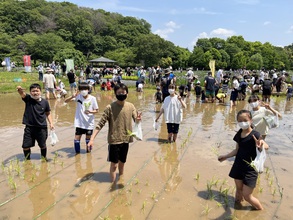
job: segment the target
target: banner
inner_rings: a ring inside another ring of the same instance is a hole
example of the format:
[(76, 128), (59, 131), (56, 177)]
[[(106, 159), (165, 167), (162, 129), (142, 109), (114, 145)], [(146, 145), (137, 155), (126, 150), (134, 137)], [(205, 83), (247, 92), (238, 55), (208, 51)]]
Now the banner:
[(210, 69), (212, 73), (213, 78), (215, 74), (215, 60), (210, 60), (209, 65)]
[(25, 70), (25, 72), (31, 72), (31, 59), (30, 55), (25, 55), (24, 54), (23, 59)]
[(72, 68), (74, 71), (74, 60), (72, 59), (65, 59), (66, 67), (66, 72), (69, 72)]
[(5, 57), (5, 62), (6, 70), (10, 72), (11, 70), (11, 66), (10, 57)]

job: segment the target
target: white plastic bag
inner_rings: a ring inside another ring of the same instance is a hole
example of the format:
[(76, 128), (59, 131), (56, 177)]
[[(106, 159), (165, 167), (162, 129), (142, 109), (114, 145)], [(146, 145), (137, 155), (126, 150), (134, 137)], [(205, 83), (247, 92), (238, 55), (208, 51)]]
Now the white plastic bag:
[(256, 146), (256, 151), (257, 155), (254, 161), (253, 160), (253, 165), (255, 169), (258, 173), (262, 173), (264, 170), (264, 163), (266, 159), (266, 150), (264, 149), (263, 148), (261, 152), (260, 152)]
[(154, 120), (153, 127), (155, 130), (158, 130), (159, 126), (159, 123)]
[(54, 130), (52, 130), (50, 134), (51, 144), (53, 146), (59, 141), (57, 136)]
[(138, 140), (142, 140), (143, 138), (141, 123), (142, 122), (137, 122), (139, 123), (135, 123), (133, 128), (132, 135), (132, 136)]
[(279, 121), (278, 114), (274, 116), (273, 115), (265, 116), (263, 118), (265, 122), (270, 129), (272, 128), (279, 127)]

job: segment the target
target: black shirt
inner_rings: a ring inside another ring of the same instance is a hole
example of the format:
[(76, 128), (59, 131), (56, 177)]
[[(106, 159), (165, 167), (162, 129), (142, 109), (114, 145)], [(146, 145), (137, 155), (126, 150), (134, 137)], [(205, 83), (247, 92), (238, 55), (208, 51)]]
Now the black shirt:
[(206, 90), (212, 91), (216, 90), (214, 88), (214, 86), (216, 82), (214, 78), (210, 76), (207, 76), (205, 79), (206, 83), (206, 87), (205, 85)]
[(38, 101), (32, 98), (31, 97), (30, 95), (26, 94), (26, 96), (22, 99), (25, 103), (25, 109), (23, 117), (23, 121), (22, 123), (28, 126), (41, 127), (47, 127), (47, 123), (46, 119), (47, 117), (46, 112), (50, 112), (50, 107), (48, 101), (44, 99), (41, 99), (41, 101)]
[(69, 72), (68, 74), (67, 72), (67, 76), (70, 84), (75, 82), (75, 74), (73, 72)]

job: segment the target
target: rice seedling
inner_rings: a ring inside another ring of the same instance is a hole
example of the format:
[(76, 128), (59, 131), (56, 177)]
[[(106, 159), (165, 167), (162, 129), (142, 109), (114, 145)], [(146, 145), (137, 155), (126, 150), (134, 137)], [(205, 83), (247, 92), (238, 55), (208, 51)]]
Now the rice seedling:
[(134, 184), (137, 185), (139, 184), (139, 179), (136, 178)]
[(208, 198), (214, 197), (213, 196), (213, 195), (212, 186), (213, 186), (208, 180), (207, 184)]
[(34, 174), (32, 174), (31, 178), (31, 182), (34, 182), (36, 178), (36, 175)]
[(267, 167), (265, 167), (265, 173), (266, 175), (269, 171), (269, 168)]
[(127, 190), (128, 193), (132, 193), (132, 187), (129, 187)]
[(219, 156), (219, 152), (218, 148), (214, 147), (211, 148), (213, 149), (211, 149), (213, 153), (217, 156)]
[(259, 187), (259, 192), (262, 193), (263, 191), (263, 187)]
[(98, 217), (102, 220), (110, 220), (112, 219), (108, 216), (104, 216), (106, 217)]
[(141, 208), (141, 210), (144, 214), (146, 208), (147, 202), (148, 201), (144, 201)]
[(151, 197), (154, 201), (156, 199), (157, 195), (155, 192), (153, 192)]
[(227, 184), (228, 182), (228, 180), (227, 179), (223, 179), (222, 182), (222, 186)]
[(212, 208), (211, 209), (207, 203), (205, 207), (204, 205), (204, 209), (201, 214), (208, 215)]
[(272, 186), (273, 184), (273, 178), (270, 178), (269, 182), (269, 186)]
[(141, 189), (137, 189), (137, 193), (140, 194), (141, 194), (142, 190)]
[(222, 207), (224, 205), (220, 202), (216, 202), (218, 208)]
[(127, 201), (125, 204), (125, 206), (131, 206), (132, 205), (132, 201), (130, 200), (131, 201)]
[(238, 219), (235, 215), (231, 215), (225, 218), (227, 220), (238, 220)]
[(194, 177), (195, 180), (198, 181), (199, 181), (200, 175), (198, 172)]
[(64, 161), (61, 162), (61, 166), (63, 169), (64, 165)]
[(118, 216), (115, 216), (115, 220), (122, 220), (123, 216), (122, 214)]
[(150, 185), (148, 179), (145, 184), (145, 186), (149, 186)]
[(5, 165), (3, 160), (1, 163), (1, 169), (4, 173), (5, 169)]

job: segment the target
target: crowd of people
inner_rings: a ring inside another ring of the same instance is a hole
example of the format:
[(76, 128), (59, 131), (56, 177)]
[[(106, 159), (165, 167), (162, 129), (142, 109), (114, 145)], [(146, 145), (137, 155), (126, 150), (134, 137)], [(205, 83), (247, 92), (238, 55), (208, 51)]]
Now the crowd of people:
[[(283, 73), (275, 78), (275, 72), (266, 72), (262, 70), (259, 75), (248, 71), (238, 72), (232, 75), (220, 69), (214, 77), (210, 71), (201, 83), (197, 75), (189, 68), (186, 74), (186, 85), (176, 85), (177, 78), (170, 67), (161, 71), (154, 68), (147, 76), (143, 68), (138, 68), (139, 79), (136, 85), (138, 93), (142, 91), (145, 78), (149, 76), (149, 82), (156, 85), (155, 99), (158, 104), (162, 103), (155, 122), (157, 122), (163, 113), (168, 133), (167, 143), (176, 142), (180, 124), (183, 118), (183, 110), (186, 106), (185, 101), (194, 89), (196, 100), (205, 103), (210, 103), (218, 101), (222, 104), (229, 93), (230, 95), (231, 107), (236, 105), (236, 101), (246, 100), (247, 90), (251, 93), (248, 100), (251, 110), (242, 110), (238, 112), (237, 119), (239, 130), (233, 139), (236, 143), (236, 148), (228, 154), (218, 156), (220, 162), (235, 156), (234, 163), (229, 174), (235, 181), (236, 189), (236, 200), (240, 202), (245, 200), (258, 210), (264, 209), (259, 200), (252, 195), (257, 182), (258, 172), (246, 162), (256, 158), (256, 148), (260, 151), (269, 149), (268, 144), (264, 141), (270, 128), (267, 118), (282, 117), (280, 113), (270, 106), (270, 97), (274, 88), (279, 96), (280, 88), (278, 84), (284, 82), (287, 76)], [(25, 112), (23, 118), (23, 123), (25, 127), (22, 146), (25, 159), (30, 161), (31, 147), (35, 147), (35, 140), (39, 145), (42, 157), (46, 160), (47, 151), (46, 142), (48, 135), (47, 126), (47, 120), (52, 131), (54, 127), (48, 100), (51, 93), (57, 99), (55, 91), (57, 86), (60, 95), (65, 98), (65, 102), (76, 101), (75, 125), (75, 134), (73, 142), (75, 154), (81, 154), (81, 136), (85, 135), (86, 152), (90, 153), (94, 145), (94, 139), (108, 121), (108, 160), (110, 164), (110, 180), (115, 185), (116, 177), (116, 172), (118, 168), (120, 178), (124, 173), (124, 167), (127, 157), (129, 145), (133, 140), (133, 136), (128, 134), (132, 129), (132, 123), (139, 123), (142, 116), (136, 109), (134, 105), (126, 100), (128, 96), (128, 87), (122, 83), (122, 70), (113, 69), (113, 78), (101, 83), (101, 91), (113, 89), (117, 100), (106, 107), (99, 121), (95, 123), (95, 114), (100, 110), (95, 96), (90, 95), (93, 88), (89, 80), (91, 76), (100, 78), (101, 72), (93, 70), (89, 72), (85, 69), (85, 79), (76, 76), (73, 69), (66, 74), (70, 84), (71, 96), (65, 97), (67, 93), (63, 83), (60, 79), (56, 82), (53, 68), (47, 67), (42, 77), (43, 87), (46, 92), (46, 100), (41, 97), (41, 85), (32, 83), (28, 95), (20, 85), (16, 88), (25, 104)], [(287, 94), (288, 102), (292, 95), (292, 86), (288, 83)], [(262, 99), (257, 95), (262, 91)]]

